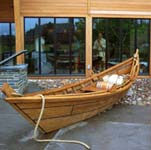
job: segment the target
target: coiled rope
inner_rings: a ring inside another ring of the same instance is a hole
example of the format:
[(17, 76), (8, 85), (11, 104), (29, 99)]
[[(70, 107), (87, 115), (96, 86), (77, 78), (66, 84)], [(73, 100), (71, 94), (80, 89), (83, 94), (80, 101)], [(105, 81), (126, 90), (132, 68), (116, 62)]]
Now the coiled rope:
[(39, 124), (43, 115), (44, 110), (45, 106), (45, 97), (41, 94), (40, 94), (36, 96), (40, 96), (42, 101), (41, 112), (40, 112), (38, 120), (34, 129), (33, 137), (32, 137), (35, 141), (40, 142), (47, 142), (62, 143), (68, 143), (75, 144), (79, 144), (83, 146), (87, 149), (90, 150), (90, 147), (86, 144), (84, 142), (73, 140), (65, 140), (51, 139), (38, 139), (37, 136), (37, 132)]

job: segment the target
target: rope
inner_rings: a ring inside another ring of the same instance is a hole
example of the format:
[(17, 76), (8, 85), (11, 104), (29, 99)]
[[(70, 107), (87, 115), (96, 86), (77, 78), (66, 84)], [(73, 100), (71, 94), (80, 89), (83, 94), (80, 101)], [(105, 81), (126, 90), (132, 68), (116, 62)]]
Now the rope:
[(41, 94), (37, 95), (40, 96), (42, 101), (42, 103), (41, 112), (40, 112), (38, 120), (35, 127), (33, 135), (33, 139), (38, 142), (49, 142), (62, 143), (66, 143), (79, 144), (83, 146), (87, 149), (90, 150), (90, 147), (86, 144), (84, 142), (73, 140), (64, 140), (50, 139), (38, 139), (37, 137), (37, 133), (38, 127), (42, 117), (44, 111), (45, 105), (45, 97)]

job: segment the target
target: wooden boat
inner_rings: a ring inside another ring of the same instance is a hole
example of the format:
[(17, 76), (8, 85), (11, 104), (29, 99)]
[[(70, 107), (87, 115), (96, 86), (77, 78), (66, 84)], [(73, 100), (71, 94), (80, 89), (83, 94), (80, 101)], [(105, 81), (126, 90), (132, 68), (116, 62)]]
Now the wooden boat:
[[(1, 89), (6, 96), (5, 100), (14, 108), (24, 117), (30, 122), (35, 125), (38, 119), (41, 108), (42, 102), (41, 97), (37, 94), (42, 94), (45, 99), (45, 104), (44, 113), (42, 117), (41, 121), (39, 125), (39, 129), (45, 133), (53, 131), (67, 126), (75, 123), (89, 118), (109, 108), (116, 103), (125, 95), (132, 84), (135, 80), (138, 74), (139, 70), (139, 60), (138, 49), (133, 57), (106, 70), (102, 72), (93, 75), (79, 82), (71, 84), (66, 85), (60, 88), (45, 90), (37, 92), (20, 95), (15, 92), (6, 82)], [(113, 74), (117, 74), (120, 76), (125, 76), (122, 84), (118, 85), (114, 84), (110, 89), (105, 88), (101, 88), (96, 86), (98, 82), (102, 83), (104, 75), (111, 75)]]

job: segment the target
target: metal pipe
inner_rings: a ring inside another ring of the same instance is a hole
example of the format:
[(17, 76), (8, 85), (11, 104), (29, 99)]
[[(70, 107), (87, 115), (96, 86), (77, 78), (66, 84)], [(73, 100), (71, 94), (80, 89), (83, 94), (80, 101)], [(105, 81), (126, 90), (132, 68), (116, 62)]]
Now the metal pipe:
[(5, 59), (0, 62), (0, 65), (2, 65), (13, 59), (18, 56), (28, 51), (26, 50), (22, 50), (18, 52), (9, 57)]

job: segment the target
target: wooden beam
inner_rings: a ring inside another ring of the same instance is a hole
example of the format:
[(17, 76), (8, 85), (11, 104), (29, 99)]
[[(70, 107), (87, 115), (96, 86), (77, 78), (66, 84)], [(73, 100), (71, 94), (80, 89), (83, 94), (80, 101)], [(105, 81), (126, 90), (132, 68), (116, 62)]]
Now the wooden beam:
[[(23, 41), (24, 43), (23, 38), (24, 40), (23, 35), (23, 17), (21, 17), (20, 12), (20, 1), (18, 0), (14, 0), (14, 18), (15, 22), (16, 36), (16, 42), (15, 40), (16, 48), (16, 52), (20, 51), (20, 50), (24, 49), (24, 45), (23, 47), (24, 44)], [(18, 57), (17, 60), (17, 64), (22, 64), (24, 61), (24, 56), (22, 55)]]
[(91, 75), (92, 63), (92, 17), (91, 16), (87, 16), (86, 19), (86, 75), (87, 77)]

